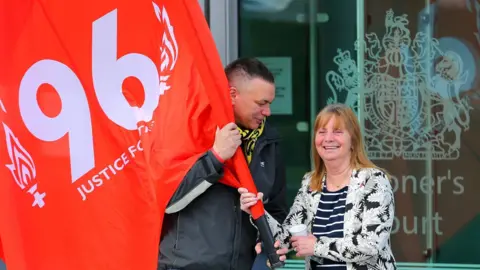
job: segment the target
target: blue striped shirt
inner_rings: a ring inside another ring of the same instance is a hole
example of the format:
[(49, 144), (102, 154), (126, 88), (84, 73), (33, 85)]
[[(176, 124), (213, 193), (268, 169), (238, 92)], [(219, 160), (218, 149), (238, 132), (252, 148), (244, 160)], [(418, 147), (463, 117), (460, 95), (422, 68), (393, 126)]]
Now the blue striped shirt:
[[(324, 182), (324, 184), (320, 200), (317, 209), (313, 226), (312, 232), (316, 237), (343, 238), (343, 231), (345, 207), (348, 185), (338, 191), (332, 192), (328, 191)], [(313, 269), (343, 270), (346, 270), (346, 266), (345, 262), (338, 262), (323, 258), (323, 264), (319, 264), (312, 260), (311, 263)]]

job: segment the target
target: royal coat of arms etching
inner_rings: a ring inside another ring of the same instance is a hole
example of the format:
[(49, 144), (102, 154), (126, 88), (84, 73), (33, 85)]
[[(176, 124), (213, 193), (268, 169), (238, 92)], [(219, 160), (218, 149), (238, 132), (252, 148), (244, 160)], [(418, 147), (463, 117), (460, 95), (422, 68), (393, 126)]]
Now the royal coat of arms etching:
[[(355, 42), (355, 49), (364, 48), (364, 62), (363, 71), (358, 71), (356, 62), (351, 56), (349, 51), (339, 50), (333, 60), (339, 70), (326, 72), (326, 81), (333, 94), (328, 103), (343, 102), (355, 110), (363, 112), (364, 137), (369, 157), (373, 159), (391, 159), (395, 157), (411, 160), (424, 160), (428, 158), (435, 160), (449, 160), (458, 158), (461, 141), (461, 132), (469, 129), (471, 107), (468, 96), (460, 95), (460, 88), (465, 82), (469, 72), (464, 69), (462, 60), (458, 54), (452, 51), (442, 51), (437, 39), (429, 37), (426, 33), (418, 32), (413, 39), (408, 28), (409, 22), (406, 15), (394, 16), (393, 10), (388, 10), (385, 19), (385, 34), (381, 39), (374, 33), (366, 34), (365, 40)], [(359, 85), (359, 79), (363, 74), (363, 85)]]

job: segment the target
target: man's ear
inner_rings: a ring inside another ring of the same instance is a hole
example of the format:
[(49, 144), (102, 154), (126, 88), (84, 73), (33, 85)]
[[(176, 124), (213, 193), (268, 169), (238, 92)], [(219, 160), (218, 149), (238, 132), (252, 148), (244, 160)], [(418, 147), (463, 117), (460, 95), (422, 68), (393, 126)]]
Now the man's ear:
[(235, 101), (237, 96), (238, 96), (238, 90), (234, 87), (230, 87), (229, 90), (230, 95), (232, 103), (232, 105), (235, 105)]

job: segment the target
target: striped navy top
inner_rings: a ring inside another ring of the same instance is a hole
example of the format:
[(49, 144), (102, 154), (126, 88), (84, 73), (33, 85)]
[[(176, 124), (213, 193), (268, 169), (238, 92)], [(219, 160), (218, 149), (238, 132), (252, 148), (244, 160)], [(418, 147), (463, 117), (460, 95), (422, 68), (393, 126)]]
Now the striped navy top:
[[(317, 238), (322, 236), (332, 238), (343, 238), (343, 231), (345, 207), (348, 185), (338, 191), (332, 192), (328, 191), (324, 182), (319, 204), (318, 205), (313, 225), (312, 232)], [(312, 269), (344, 270), (346, 270), (346, 266), (345, 262), (338, 262), (323, 258), (323, 264), (319, 264), (312, 260), (311, 263)]]

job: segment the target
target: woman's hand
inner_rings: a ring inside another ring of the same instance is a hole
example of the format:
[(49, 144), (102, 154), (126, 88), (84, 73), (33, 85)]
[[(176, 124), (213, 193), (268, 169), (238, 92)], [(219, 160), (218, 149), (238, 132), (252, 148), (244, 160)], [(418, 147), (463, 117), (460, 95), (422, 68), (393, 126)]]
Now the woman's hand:
[(314, 255), (314, 249), (317, 239), (314, 235), (310, 234), (307, 236), (292, 236), (290, 240), (291, 242), (297, 257), (301, 257), (312, 256)]
[(256, 204), (259, 200), (261, 201), (263, 197), (263, 193), (261, 193), (261, 192), (256, 195), (252, 193), (249, 193), (247, 189), (245, 188), (239, 188), (238, 191), (240, 194), (240, 202), (241, 210), (249, 214), (251, 214), (250, 207), (251, 207)]
[[(286, 259), (286, 254), (288, 253), (288, 249), (286, 248), (281, 248), (280, 241), (277, 240), (274, 244), (274, 246), (277, 250), (276, 252), (279, 257), (280, 261), (285, 261)], [(261, 253), (261, 243), (258, 243), (255, 249), (258, 255), (259, 254)], [(267, 260), (267, 265), (271, 270), (271, 265), (268, 259)]]

